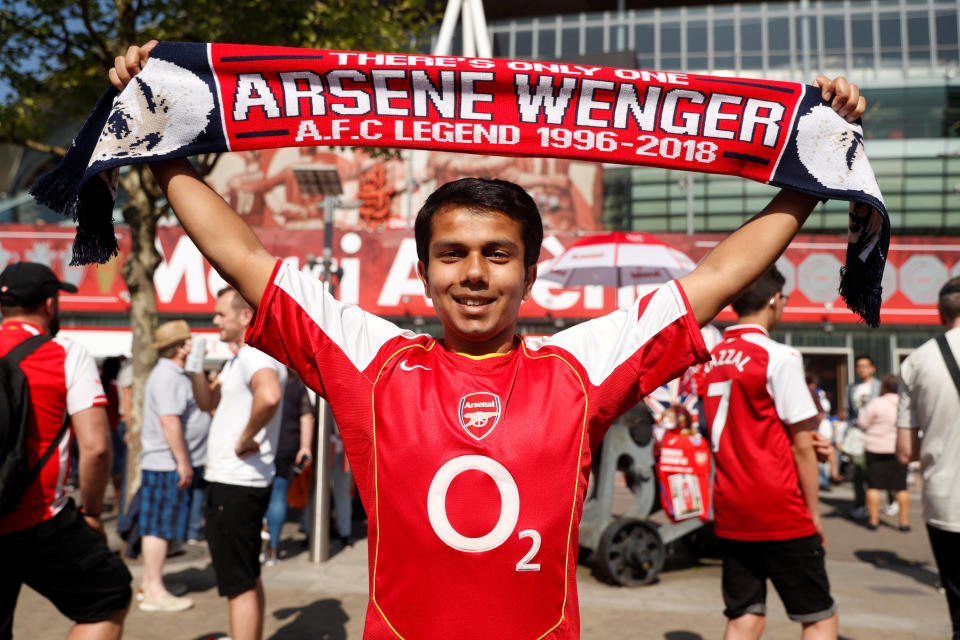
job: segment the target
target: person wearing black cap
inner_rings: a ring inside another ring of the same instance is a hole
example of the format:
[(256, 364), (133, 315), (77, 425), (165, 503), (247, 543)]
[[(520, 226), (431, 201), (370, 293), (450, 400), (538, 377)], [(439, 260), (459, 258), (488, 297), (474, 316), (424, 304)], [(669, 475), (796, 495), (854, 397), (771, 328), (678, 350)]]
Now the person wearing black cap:
[[(34, 263), (9, 264), (0, 275), (0, 355), (5, 355), (29, 339), (36, 348), (19, 363), (29, 386), (33, 413), (27, 443), (28, 462), (33, 466), (53, 444), (52, 454), (13, 511), (0, 518), (0, 639), (11, 638), (16, 597), (24, 583), (52, 601), (57, 608), (76, 623), (75, 630), (89, 638), (120, 639), (131, 596), (131, 575), (120, 559), (108, 548), (100, 516), (105, 486), (109, 478), (112, 455), (104, 392), (92, 356), (80, 345), (56, 336), (59, 328), (59, 291), (76, 293), (76, 286), (59, 280), (49, 267)], [(80, 489), (83, 506), (77, 509), (65, 492), (64, 482), (69, 466), (69, 441), (74, 436), (78, 444)], [(73, 429), (60, 429), (68, 417)]]
[(938, 309), (941, 322), (946, 332), (926, 342), (911, 353), (901, 364), (897, 423), (898, 427), (896, 455), (901, 464), (920, 459), (923, 475), (922, 497), (924, 519), (946, 597), (953, 629), (952, 639), (960, 640), (960, 472), (960, 430), (956, 421), (960, 412), (960, 370), (956, 363), (960, 353), (960, 278), (952, 278), (939, 291)]

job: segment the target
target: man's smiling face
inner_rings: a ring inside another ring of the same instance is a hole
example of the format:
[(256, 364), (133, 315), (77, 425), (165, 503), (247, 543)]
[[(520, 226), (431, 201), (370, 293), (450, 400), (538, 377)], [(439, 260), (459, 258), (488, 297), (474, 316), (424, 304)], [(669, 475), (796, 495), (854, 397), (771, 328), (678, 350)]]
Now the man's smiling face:
[(524, 248), (521, 224), (500, 212), (472, 210), (461, 206), (452, 206), (434, 215), (429, 246), (429, 264), (418, 263), (418, 273), (443, 325), (445, 346), (450, 350), (475, 355), (508, 352), (512, 346), (520, 304), (528, 298), (536, 275), (536, 265), (524, 268)]

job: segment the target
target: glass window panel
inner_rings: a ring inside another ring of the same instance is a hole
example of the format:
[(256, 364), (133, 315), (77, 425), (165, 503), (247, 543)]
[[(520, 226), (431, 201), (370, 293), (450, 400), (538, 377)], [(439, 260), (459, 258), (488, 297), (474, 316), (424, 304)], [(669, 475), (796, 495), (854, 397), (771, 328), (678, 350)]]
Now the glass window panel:
[(575, 56), (579, 55), (580, 30), (579, 27), (574, 28), (564, 27), (561, 31), (561, 56)]
[(957, 46), (958, 42), (958, 37), (957, 16), (956, 12), (952, 12), (946, 13), (938, 12), (936, 16), (936, 37), (938, 46), (949, 45)]
[(938, 60), (939, 64), (947, 64), (960, 60), (960, 49), (958, 49), (958, 38), (957, 15), (954, 11), (949, 13), (938, 13), (936, 16), (936, 33)]
[(768, 46), (771, 51), (786, 51), (790, 49), (789, 20), (786, 18), (773, 18), (768, 21)]
[(930, 52), (929, 31), (929, 22), (926, 14), (911, 13), (908, 16), (907, 24), (908, 28), (908, 39), (910, 50), (910, 58), (915, 61), (922, 62), (929, 59)]
[(791, 67), (792, 63), (790, 55), (786, 54), (769, 54), (768, 64), (770, 68), (775, 70), (780, 69), (786, 69)]
[(739, 196), (742, 192), (742, 181), (739, 179), (729, 179), (727, 180), (711, 180), (709, 187), (709, 193), (712, 199), (715, 196), (719, 197), (731, 195), (735, 195)]
[(844, 20), (842, 16), (824, 16), (823, 21), (824, 45), (826, 51), (844, 51), (845, 45), (844, 24)]
[(687, 30), (687, 47), (688, 53), (695, 53), (706, 52), (707, 44), (707, 27), (705, 22), (688, 23)]
[(667, 222), (665, 218), (655, 218), (651, 219), (634, 219), (633, 230), (653, 233), (670, 231), (667, 226)]
[(586, 29), (586, 53), (594, 53), (603, 52), (603, 26), (588, 26)]
[(741, 38), (741, 47), (744, 52), (757, 52), (762, 50), (762, 28), (759, 20), (751, 20), (747, 21), (742, 21), (740, 34)]
[(886, 66), (895, 66), (900, 64), (901, 58), (901, 37), (900, 18), (898, 14), (881, 14), (879, 21), (879, 29), (882, 63)]
[(663, 55), (661, 58), (661, 64), (659, 70), (685, 72), (689, 70), (682, 68), (682, 59), (678, 56), (673, 56)]
[[(929, 229), (933, 228), (940, 229), (944, 218), (940, 212), (921, 211), (917, 211), (912, 208), (910, 214), (905, 217), (905, 222), (907, 227), (918, 229)], [(912, 204), (913, 198), (910, 199)]]
[(907, 160), (905, 170), (906, 175), (911, 176), (920, 176), (939, 175), (942, 170), (942, 160), (934, 158), (912, 158)]
[(703, 55), (688, 55), (687, 62), (687, 66), (684, 71), (691, 73), (705, 73), (709, 70), (708, 63), (708, 59)]
[(661, 51), (664, 55), (669, 54), (678, 54), (681, 50), (681, 33), (680, 26), (676, 24), (663, 24), (661, 27)]
[(516, 33), (515, 46), (515, 50), (513, 54), (513, 58), (524, 59), (528, 59), (532, 57), (532, 31), (525, 29), (522, 30), (518, 29)]
[(743, 216), (733, 215), (719, 215), (715, 216), (711, 215), (708, 219), (707, 227), (709, 231), (724, 231), (738, 227), (743, 222)]
[(728, 20), (717, 20), (714, 25), (714, 48), (715, 52), (714, 61), (714, 65), (716, 69), (735, 69), (734, 48), (734, 31), (733, 22)]
[(872, 19), (868, 16), (856, 16), (851, 19), (851, 30), (852, 46), (855, 52), (867, 50), (872, 52), (873, 41), (872, 24)]
[(757, 72), (763, 68), (762, 54), (743, 54), (741, 58), (741, 68), (749, 72)]
[(638, 67), (650, 69), (654, 64), (654, 56), (655, 34), (653, 25), (639, 24), (634, 27), (635, 43), (634, 47), (638, 58)]
[(494, 57), (509, 57), (510, 54), (509, 49), (509, 32), (498, 32), (493, 34), (493, 53)]
[(537, 53), (538, 59), (552, 59), (555, 57), (556, 37), (556, 28), (544, 28), (539, 30), (538, 37), (538, 49)]
[(805, 17), (799, 17), (795, 22), (795, 34), (798, 50), (797, 54), (798, 58), (802, 55), (803, 43), (803, 24), (805, 20), (808, 23), (809, 39), (809, 47), (814, 64), (816, 64), (815, 58), (818, 47), (818, 38), (815, 19), (810, 15)]
[(714, 24), (714, 46), (718, 52), (732, 52), (734, 48), (734, 26), (732, 21), (728, 20), (717, 20)]

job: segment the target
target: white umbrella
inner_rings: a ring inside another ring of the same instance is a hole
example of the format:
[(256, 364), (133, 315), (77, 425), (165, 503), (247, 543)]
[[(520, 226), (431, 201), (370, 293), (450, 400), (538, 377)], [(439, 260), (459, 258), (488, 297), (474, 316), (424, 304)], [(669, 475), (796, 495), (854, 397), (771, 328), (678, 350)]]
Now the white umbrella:
[(660, 284), (685, 275), (694, 269), (696, 265), (687, 255), (649, 234), (638, 232), (615, 231), (585, 237), (575, 242), (551, 263), (548, 271), (539, 275), (540, 278), (556, 282), (566, 287), (597, 285), (613, 287), (644, 284)]

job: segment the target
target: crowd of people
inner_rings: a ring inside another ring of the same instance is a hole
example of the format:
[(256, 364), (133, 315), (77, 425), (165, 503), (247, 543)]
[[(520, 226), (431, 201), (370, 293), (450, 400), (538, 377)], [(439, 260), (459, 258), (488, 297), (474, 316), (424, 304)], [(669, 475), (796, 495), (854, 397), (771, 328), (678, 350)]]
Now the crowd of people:
[[(271, 256), (243, 220), (182, 160), (166, 160), (149, 166), (188, 235), (230, 285), (217, 296), (214, 324), (236, 351), (216, 377), (208, 377), (188, 325), (180, 320), (158, 326), (153, 346), (160, 357), (146, 384), (141, 431), (141, 489), (137, 503), (144, 573), (137, 606), (146, 611), (173, 612), (193, 606), (189, 598), (169, 592), (162, 577), (169, 544), (189, 538), (195, 503), (203, 500), (202, 521), (219, 592), (228, 602), (231, 637), (240, 640), (262, 638), (265, 604), (260, 561), (274, 562), (290, 477), (312, 456), (314, 426), (304, 384), (329, 400), (340, 430), (334, 469), (351, 470), (370, 518), (370, 597), (364, 637), (579, 638), (576, 586), (577, 528), (591, 456), (616, 416), (696, 363), (703, 363), (703, 417), (715, 464), (714, 530), (722, 545), (726, 638), (758, 638), (764, 628), (767, 579), (771, 581), (806, 638), (837, 638), (838, 615), (825, 568), (817, 460), (829, 463), (833, 443), (817, 436), (824, 410), (818, 395), (809, 391), (799, 353), (769, 338), (786, 302), (783, 277), (772, 266), (818, 202), (810, 195), (784, 190), (760, 213), (716, 246), (693, 272), (634, 302), (632, 306), (542, 339), (516, 337), (518, 311), (534, 283), (543, 231), (536, 203), (517, 185), (497, 180), (464, 179), (442, 185), (427, 199), (416, 220), (418, 274), (443, 326), (443, 339), (412, 333), (335, 299), (321, 283)], [(130, 572), (106, 544), (101, 520), (105, 489), (114, 470), (107, 399), (92, 358), (81, 346), (57, 336), (59, 292), (75, 290), (42, 265), (19, 263), (0, 273), (0, 353), (16, 353), (33, 397), (31, 462), (56, 449), (13, 511), (0, 517), (0, 548), (6, 568), (0, 577), (0, 640), (10, 637), (16, 596), (24, 582), (54, 602), (88, 637), (119, 638), (132, 595)], [(875, 525), (882, 490), (894, 491), (904, 519), (902, 463), (918, 454), (924, 461), (924, 513), (958, 634), (957, 536), (960, 529), (951, 465), (940, 458), (960, 445), (941, 420), (959, 399), (934, 400), (928, 391), (935, 352), (925, 346), (905, 363), (899, 406), (891, 410), (891, 387), (883, 381), (872, 398), (873, 372), (853, 389), (862, 431), (868, 525)], [(851, 122), (866, 109), (855, 84), (819, 78), (822, 95)], [(153, 42), (118, 58), (109, 78), (121, 90), (148, 58)], [(700, 329), (731, 301), (739, 319), (709, 350)], [(67, 497), (64, 482), (70, 439), (77, 440), (80, 508)], [(941, 291), (941, 312), (948, 327), (960, 324), (960, 279)], [(338, 534), (350, 524), (335, 476)], [(677, 423), (692, 434), (691, 413), (674, 410)], [(500, 502), (484, 498), (493, 482)], [(73, 558), (90, 558), (78, 572)]]

